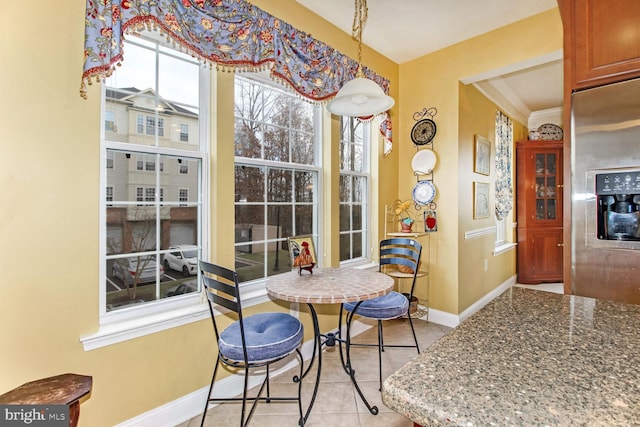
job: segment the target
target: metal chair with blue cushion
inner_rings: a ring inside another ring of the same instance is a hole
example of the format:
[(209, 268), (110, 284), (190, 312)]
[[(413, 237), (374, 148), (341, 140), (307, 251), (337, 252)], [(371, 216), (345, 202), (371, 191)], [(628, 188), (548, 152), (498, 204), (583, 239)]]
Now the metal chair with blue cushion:
[[(297, 401), (300, 416), (299, 424), (304, 425), (301, 397), (301, 381), (303, 370), (303, 358), (299, 348), (303, 339), (303, 325), (297, 318), (286, 313), (274, 312), (260, 313), (245, 317), (243, 315), (237, 273), (232, 270), (200, 260), (200, 267), (218, 348), (218, 354), (201, 422), (202, 427), (210, 402), (242, 401), (240, 425), (245, 426), (249, 423), (258, 401)], [(298, 384), (296, 397), (271, 397), (269, 387), (269, 365), (297, 353), (301, 373), (292, 380)], [(244, 384), (242, 397), (212, 397), (216, 374), (221, 364), (244, 370)], [(220, 332), (213, 307), (216, 304), (237, 313), (237, 320)], [(264, 368), (265, 377), (255, 397), (247, 396), (250, 372), (254, 368)], [(247, 401), (253, 401), (250, 411), (245, 418)], [(266, 397), (261, 396), (266, 385)]]
[[(343, 304), (340, 311), (340, 326), (342, 322), (343, 309), (347, 312), (346, 319), (346, 351), (349, 352), (350, 346), (377, 346), (379, 359), (379, 374), (380, 390), (382, 385), (382, 352), (387, 347), (416, 348), (419, 355), (420, 350), (409, 309), (419, 271), (419, 266), (422, 249), (422, 245), (414, 239), (408, 238), (391, 238), (380, 241), (379, 264), (379, 271), (384, 272), (383, 266), (392, 266), (412, 273), (406, 277), (412, 278), (410, 292), (406, 294), (393, 291), (386, 295), (370, 300)], [(384, 344), (382, 321), (397, 318), (407, 316), (415, 344)], [(357, 343), (351, 342), (350, 333), (351, 323), (355, 315), (377, 320), (378, 334), (378, 344)]]

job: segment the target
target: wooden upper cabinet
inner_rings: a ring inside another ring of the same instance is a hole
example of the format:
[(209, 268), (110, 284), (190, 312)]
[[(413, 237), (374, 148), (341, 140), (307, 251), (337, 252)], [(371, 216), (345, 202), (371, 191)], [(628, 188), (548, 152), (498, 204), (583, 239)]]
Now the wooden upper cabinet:
[(565, 48), (569, 49), (568, 55), (573, 65), (572, 90), (602, 85), (640, 76), (640, 0), (559, 0), (565, 31)]

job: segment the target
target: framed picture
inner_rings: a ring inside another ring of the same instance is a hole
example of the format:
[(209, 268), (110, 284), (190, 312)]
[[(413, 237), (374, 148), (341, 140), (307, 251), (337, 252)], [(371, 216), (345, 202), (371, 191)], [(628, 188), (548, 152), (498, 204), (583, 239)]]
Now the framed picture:
[(298, 270), (306, 269), (310, 271), (317, 262), (316, 254), (312, 236), (308, 235), (309, 236), (299, 236), (289, 237), (288, 241), (292, 270), (300, 269)]
[(434, 210), (428, 210), (424, 212), (424, 218), (425, 232), (433, 232), (437, 231), (437, 220), (436, 211)]
[(474, 219), (486, 218), (489, 217), (489, 202), (490, 184), (481, 182), (474, 182), (473, 211), (473, 215)]
[(485, 175), (490, 175), (491, 146), (491, 142), (476, 134), (475, 139), (474, 172)]

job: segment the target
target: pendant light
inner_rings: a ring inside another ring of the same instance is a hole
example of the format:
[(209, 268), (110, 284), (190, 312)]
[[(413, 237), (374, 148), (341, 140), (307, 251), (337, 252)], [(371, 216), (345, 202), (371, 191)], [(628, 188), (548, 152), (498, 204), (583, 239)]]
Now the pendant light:
[(366, 0), (355, 0), (355, 12), (352, 31), (352, 35), (358, 39), (358, 69), (355, 78), (344, 84), (335, 97), (327, 105), (327, 110), (331, 113), (335, 115), (355, 117), (369, 117), (386, 111), (394, 105), (394, 100), (390, 96), (386, 95), (381, 87), (375, 82), (365, 77), (362, 68), (361, 60), (362, 54), (362, 31), (367, 18), (368, 9), (367, 8)]

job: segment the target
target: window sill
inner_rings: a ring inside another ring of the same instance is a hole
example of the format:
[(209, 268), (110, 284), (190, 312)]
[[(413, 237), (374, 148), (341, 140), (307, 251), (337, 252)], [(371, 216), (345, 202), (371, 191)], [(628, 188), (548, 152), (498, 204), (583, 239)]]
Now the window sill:
[(188, 307), (171, 310), (160, 313), (150, 316), (148, 315), (141, 318), (124, 320), (125, 321), (101, 325), (97, 333), (79, 337), (82, 343), (85, 351), (88, 351), (136, 338), (157, 332), (184, 325), (204, 319), (209, 315), (205, 302)]
[(505, 243), (494, 248), (493, 255), (496, 256), (500, 255), (511, 250), (514, 250), (517, 245), (516, 243)]
[[(158, 313), (150, 314), (142, 314), (138, 317), (125, 319), (108, 323), (101, 324), (97, 333), (79, 337), (85, 351), (93, 350), (169, 329), (189, 324), (198, 321), (209, 318), (209, 312), (206, 301), (199, 294), (190, 305), (168, 309)], [(243, 306), (247, 307), (269, 301), (267, 294), (264, 280), (252, 284), (241, 287), (242, 293)], [(214, 315), (220, 315), (223, 311), (215, 310)]]

